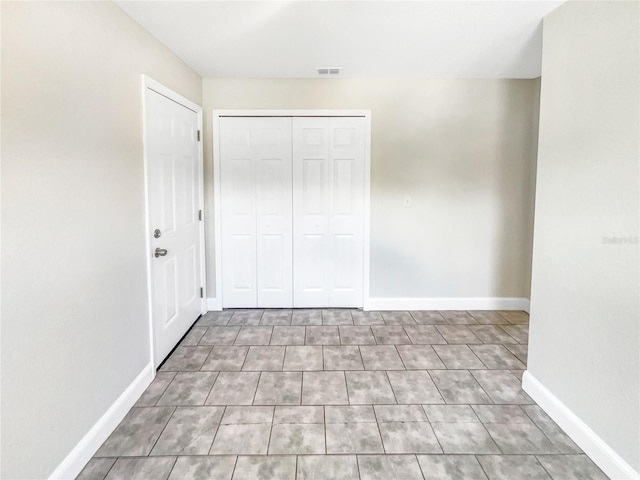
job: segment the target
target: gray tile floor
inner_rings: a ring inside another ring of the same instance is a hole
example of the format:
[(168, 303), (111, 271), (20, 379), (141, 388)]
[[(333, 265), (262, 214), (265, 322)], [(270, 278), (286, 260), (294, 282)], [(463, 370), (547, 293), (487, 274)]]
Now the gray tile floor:
[(160, 480), (321, 479), (404, 480), (421, 479), (528, 480), (583, 480), (607, 478), (519, 386), (527, 358), (528, 316), (520, 311), (461, 311), (364, 312), (353, 310), (239, 310), (208, 313), (201, 317), (159, 371), (156, 378), (77, 479), (86, 480)]

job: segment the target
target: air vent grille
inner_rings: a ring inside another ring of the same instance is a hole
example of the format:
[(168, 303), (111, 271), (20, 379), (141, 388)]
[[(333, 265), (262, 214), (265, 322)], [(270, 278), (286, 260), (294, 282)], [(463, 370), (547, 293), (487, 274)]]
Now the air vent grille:
[(341, 71), (341, 67), (318, 67), (316, 72), (320, 75), (339, 75)]

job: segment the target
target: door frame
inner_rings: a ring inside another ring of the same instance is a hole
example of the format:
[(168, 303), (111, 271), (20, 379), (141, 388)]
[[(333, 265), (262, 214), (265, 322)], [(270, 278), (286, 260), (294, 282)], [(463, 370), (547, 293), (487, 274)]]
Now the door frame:
[(206, 281), (204, 201), (204, 172), (203, 149), (203, 111), (202, 107), (194, 103), (145, 74), (141, 75), (142, 82), (143, 151), (145, 211), (145, 243), (148, 316), (150, 351), (150, 361), (154, 366), (154, 377), (156, 367), (154, 357), (154, 338), (152, 276), (152, 264), (153, 254), (152, 249), (150, 216), (149, 208), (150, 202), (149, 195), (147, 129), (147, 116), (146, 93), (150, 90), (196, 113), (200, 140), (198, 144), (198, 167), (200, 178), (198, 189), (198, 202), (199, 208), (202, 212), (202, 219), (199, 223), (200, 265), (201, 284), (203, 289), (203, 294), (201, 300), (201, 315), (207, 312), (206, 294), (207, 290)]
[(219, 142), (220, 136), (220, 118), (225, 117), (364, 117), (364, 181), (363, 226), (363, 290), (362, 307), (365, 311), (369, 310), (370, 286), (370, 201), (371, 179), (371, 110), (362, 110), (340, 109), (334, 110), (320, 109), (316, 110), (278, 109), (230, 109), (218, 110), (214, 109), (212, 113), (213, 141), (212, 145), (213, 153), (214, 222), (214, 238), (216, 295), (215, 299), (210, 299), (208, 305), (210, 310), (222, 310), (222, 293), (221, 284), (222, 280), (221, 223), (221, 172)]

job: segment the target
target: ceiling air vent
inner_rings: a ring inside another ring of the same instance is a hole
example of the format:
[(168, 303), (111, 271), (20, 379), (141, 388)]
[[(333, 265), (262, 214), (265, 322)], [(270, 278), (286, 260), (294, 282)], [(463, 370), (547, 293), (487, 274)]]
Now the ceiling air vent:
[(320, 75), (339, 75), (341, 70), (341, 67), (318, 67), (316, 72)]

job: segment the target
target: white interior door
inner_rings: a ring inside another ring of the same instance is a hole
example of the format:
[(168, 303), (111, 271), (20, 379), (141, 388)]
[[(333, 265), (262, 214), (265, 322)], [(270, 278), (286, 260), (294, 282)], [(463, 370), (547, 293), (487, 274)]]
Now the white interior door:
[(203, 273), (201, 267), (201, 228), (199, 215), (201, 184), (201, 161), (198, 143), (198, 113), (147, 88), (145, 92), (146, 138), (148, 205), (148, 216), (151, 233), (151, 296), (155, 366), (159, 365), (202, 312), (203, 308), (202, 289), (203, 285)]
[(291, 183), (292, 179), (291, 132), (291, 119), (270, 117), (226, 117), (220, 119), (220, 162), (222, 253), (222, 300), (224, 308), (243, 307), (292, 307), (292, 210)]
[(293, 121), (293, 174), (294, 196), (293, 208), (294, 242), (294, 307), (362, 307), (363, 281), (364, 137), (364, 117), (331, 117), (327, 118), (299, 117)]

